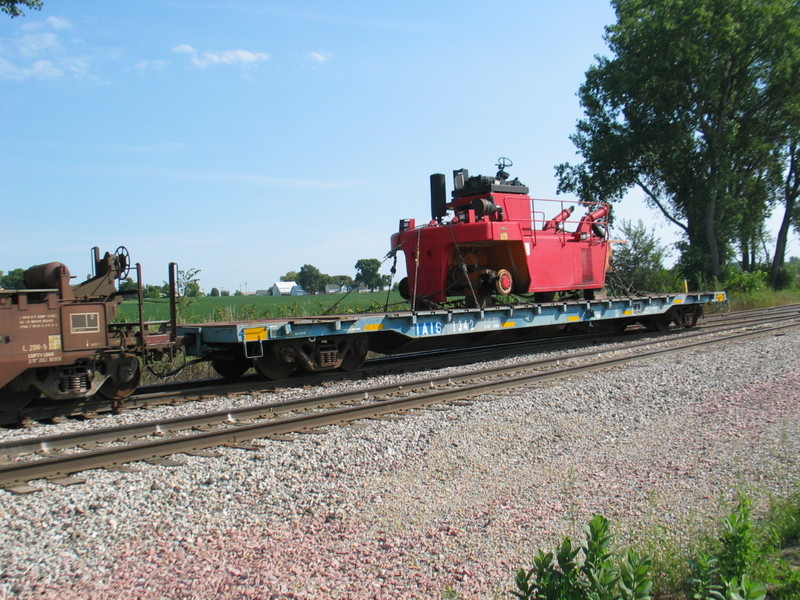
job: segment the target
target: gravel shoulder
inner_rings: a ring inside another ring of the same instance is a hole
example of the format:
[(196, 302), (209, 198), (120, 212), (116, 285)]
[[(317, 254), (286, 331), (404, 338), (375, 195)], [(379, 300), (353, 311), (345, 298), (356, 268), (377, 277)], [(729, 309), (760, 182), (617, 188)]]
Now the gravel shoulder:
[(622, 543), (656, 530), (678, 538), (717, 519), (723, 506), (743, 489), (763, 501), (770, 494), (785, 495), (800, 482), (800, 331), (720, 346), (533, 387), (510, 390), (468, 405), (416, 413), (400, 420), (367, 421), (286, 442), (263, 440), (257, 452), (226, 448), (215, 458), (187, 457), (188, 466), (171, 468), (137, 463), (138, 473), (91, 471), (85, 485), (64, 488), (44, 482), (40, 493), (23, 496), (0, 493), (0, 598), (273, 598), (440, 598), (449, 587), (466, 599), (504, 597), (516, 568), (528, 565), (536, 549), (553, 547), (564, 535), (579, 536), (580, 528), (596, 511), (609, 518)]

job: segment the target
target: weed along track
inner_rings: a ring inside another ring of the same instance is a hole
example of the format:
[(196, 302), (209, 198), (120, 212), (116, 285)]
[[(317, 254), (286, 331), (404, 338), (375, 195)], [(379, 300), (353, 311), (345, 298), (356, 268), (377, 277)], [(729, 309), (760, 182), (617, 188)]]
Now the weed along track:
[[(534, 360), (522, 364), (479, 370), (460, 376), (447, 376), (344, 393), (307, 398), (117, 427), (1, 443), (0, 451), (6, 462), (0, 466), (0, 486), (17, 493), (36, 491), (31, 480), (48, 479), (65, 485), (84, 482), (74, 474), (97, 468), (115, 468), (141, 460), (161, 460), (180, 453), (193, 453), (215, 447), (246, 444), (261, 438), (286, 440), (297, 434), (316, 432), (323, 428), (351, 423), (362, 419), (385, 418), (435, 406), (460, 405), (509, 388), (520, 388), (640, 361), (658, 359), (707, 346), (726, 344), (756, 336), (777, 335), (797, 327), (800, 319), (795, 316), (779, 322), (751, 327), (743, 332), (737, 323), (732, 330), (695, 332), (691, 335), (661, 338), (606, 352), (586, 352), (548, 360)], [(45, 458), (30, 458), (31, 453), (46, 454)]]

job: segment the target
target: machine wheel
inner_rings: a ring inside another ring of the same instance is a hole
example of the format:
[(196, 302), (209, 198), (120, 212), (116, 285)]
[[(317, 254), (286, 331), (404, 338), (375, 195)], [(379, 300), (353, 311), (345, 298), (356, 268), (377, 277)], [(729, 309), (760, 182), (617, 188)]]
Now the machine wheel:
[(117, 258), (117, 262), (119, 271), (117, 278), (121, 281), (125, 279), (129, 275), (131, 268), (131, 260), (129, 250), (124, 246), (119, 246), (114, 253)]
[(398, 286), (398, 291), (401, 297), (406, 300), (410, 300), (410, 295), (409, 282), (406, 276), (399, 281)]
[(211, 364), (214, 370), (221, 376), (227, 379), (240, 379), (251, 366), (250, 361), (242, 356), (229, 359), (225, 358), (215, 358), (211, 360)]
[(262, 379), (273, 381), (285, 379), (291, 374), (295, 366), (294, 364), (284, 364), (278, 361), (278, 359), (269, 355), (265, 355), (264, 357), (253, 359), (253, 365), (256, 372)]
[(110, 400), (123, 400), (129, 397), (138, 387), (141, 377), (141, 371), (138, 367), (138, 362), (137, 367), (134, 373), (130, 379), (126, 381), (110, 377), (103, 384), (98, 391), (99, 394)]
[(498, 294), (503, 295), (508, 295), (512, 293), (514, 282), (513, 277), (509, 271), (505, 269), (500, 269), (497, 274), (495, 281), (495, 288)]

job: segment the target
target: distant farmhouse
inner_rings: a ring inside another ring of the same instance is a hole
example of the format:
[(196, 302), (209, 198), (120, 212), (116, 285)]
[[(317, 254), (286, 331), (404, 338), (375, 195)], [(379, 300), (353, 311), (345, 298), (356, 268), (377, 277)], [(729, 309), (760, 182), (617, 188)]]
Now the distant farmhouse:
[(291, 281), (287, 282), (280, 281), (274, 283), (269, 290), (270, 295), (277, 296), (284, 296), (291, 295), (296, 296), (309, 294), (309, 293), (296, 283)]

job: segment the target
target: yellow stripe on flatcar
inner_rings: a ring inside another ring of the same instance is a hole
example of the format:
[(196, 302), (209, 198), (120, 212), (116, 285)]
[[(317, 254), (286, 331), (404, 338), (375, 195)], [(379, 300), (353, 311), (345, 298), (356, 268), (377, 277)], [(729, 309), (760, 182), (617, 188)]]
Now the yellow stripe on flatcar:
[(567, 319), (568, 321), (572, 322), (581, 320), (581, 317), (579, 316), (568, 316)]
[(244, 330), (244, 338), (246, 342), (259, 341), (267, 340), (269, 335), (268, 329), (265, 327), (256, 327), (252, 328), (248, 328)]
[(502, 327), (507, 328), (514, 327), (516, 326), (516, 322), (514, 321), (507, 321), (502, 324)]
[(368, 324), (364, 326), (365, 331), (375, 331), (382, 330), (384, 329), (384, 325), (382, 323), (378, 323), (376, 324)]
[(630, 309), (626, 309), (628, 310), (623, 311), (623, 315), (633, 315), (634, 313), (634, 311)]
[(684, 299), (680, 298), (676, 298), (674, 301), (675, 304), (682, 304), (684, 301)]
[(726, 300), (726, 294), (722, 293), (718, 294), (717, 293), (716, 300), (718, 302), (725, 302)]

